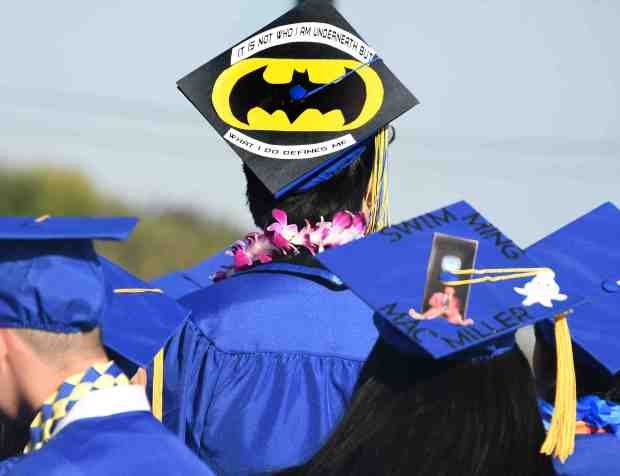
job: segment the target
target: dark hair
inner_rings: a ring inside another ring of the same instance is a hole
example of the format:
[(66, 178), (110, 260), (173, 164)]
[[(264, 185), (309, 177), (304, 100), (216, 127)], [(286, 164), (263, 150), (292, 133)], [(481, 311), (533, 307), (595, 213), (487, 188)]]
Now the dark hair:
[(28, 441), (29, 437), (28, 425), (26, 423), (16, 422), (10, 420), (0, 412), (0, 461), (21, 454)]
[(284, 210), (288, 215), (288, 222), (303, 227), (305, 218), (315, 223), (322, 217), (329, 221), (336, 212), (344, 210), (359, 212), (363, 202), (371, 176), (374, 152), (373, 140), (369, 145), (360, 158), (330, 179), (305, 192), (291, 193), (277, 200), (273, 195), (248, 166), (244, 164), (243, 169), (247, 182), (247, 202), (256, 226), (263, 229), (273, 222), (272, 211), (275, 207)]
[(380, 339), (375, 346), (360, 376), (359, 385), (348, 412), (325, 446), (308, 462), (302, 466), (284, 471), (283, 475), (336, 475), (345, 474), (368, 475), (373, 474), (431, 476), (463, 475), (492, 476), (554, 475), (551, 458), (539, 453), (545, 434), (537, 406), (535, 386), (527, 361), (517, 349), (491, 360), (449, 364), (403, 355)]
[[(612, 376), (594, 360), (577, 348), (573, 347), (578, 398), (588, 395), (597, 395), (608, 400), (620, 403), (620, 374)], [(554, 345), (549, 344), (543, 333), (537, 327), (536, 332), (536, 343), (534, 357), (534, 365), (539, 396), (547, 401), (553, 403), (555, 394), (556, 364), (556, 357)]]
[(607, 400), (613, 401), (620, 404), (620, 374), (613, 376), (610, 387), (606, 395)]

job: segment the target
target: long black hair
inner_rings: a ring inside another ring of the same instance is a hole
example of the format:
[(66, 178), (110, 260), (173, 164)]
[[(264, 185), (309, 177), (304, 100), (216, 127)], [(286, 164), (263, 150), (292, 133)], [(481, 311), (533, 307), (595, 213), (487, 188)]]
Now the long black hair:
[(555, 475), (550, 457), (539, 454), (545, 435), (537, 405), (535, 385), (529, 365), (519, 350), (515, 349), (492, 360), (449, 363), (422, 360), (402, 354), (379, 338), (363, 370), (349, 410), (327, 443), (312, 459), (302, 466), (284, 471), (283, 475), (397, 475), (440, 476), (455, 475), (496, 476)]

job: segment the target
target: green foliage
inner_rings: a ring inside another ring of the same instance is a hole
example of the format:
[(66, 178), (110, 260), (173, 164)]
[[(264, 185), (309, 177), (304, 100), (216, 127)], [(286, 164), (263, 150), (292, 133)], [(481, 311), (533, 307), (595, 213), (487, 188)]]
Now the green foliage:
[(112, 216), (117, 215), (138, 216), (141, 221), (131, 239), (124, 243), (104, 243), (96, 245), (102, 253), (144, 279), (148, 279), (195, 264), (223, 248), (242, 235), (241, 231), (227, 223), (209, 218), (190, 210), (167, 210), (155, 213), (147, 213), (113, 198), (104, 196), (97, 191), (89, 179), (80, 173), (65, 169), (42, 167), (27, 169), (0, 168), (0, 191), (2, 195), (0, 202), (0, 215), (15, 215), (38, 216), (45, 215)]

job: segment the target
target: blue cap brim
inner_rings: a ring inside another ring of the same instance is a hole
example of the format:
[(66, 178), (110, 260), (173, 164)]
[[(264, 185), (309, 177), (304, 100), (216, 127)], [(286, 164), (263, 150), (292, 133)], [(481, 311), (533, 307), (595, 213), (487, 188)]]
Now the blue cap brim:
[(52, 216), (50, 217), (3, 217), (0, 222), (0, 240), (22, 240), (26, 241), (43, 240), (97, 240), (120, 241), (127, 240), (138, 222), (138, 218), (128, 217), (114, 217), (106, 218), (84, 217)]

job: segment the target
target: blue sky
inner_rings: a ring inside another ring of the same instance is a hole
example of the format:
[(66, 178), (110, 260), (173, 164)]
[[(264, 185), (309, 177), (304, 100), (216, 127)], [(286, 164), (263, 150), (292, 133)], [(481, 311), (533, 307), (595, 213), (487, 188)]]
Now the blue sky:
[[(617, 60), (617, 46), (620, 42), (620, 3), (613, 0), (434, 1), (397, 0), (378, 2), (340, 0), (338, 7), (392, 69), (419, 98), (422, 104), (397, 121), (398, 140), (392, 151), (392, 213), (396, 221), (465, 198), (523, 246), (607, 199), (620, 205), (620, 64)], [(148, 2), (144, 0), (93, 2), (23, 0), (5, 4), (0, 21), (0, 159), (19, 165), (45, 161), (78, 167), (96, 179), (101, 189), (147, 206), (171, 203), (191, 205), (249, 226), (238, 159), (175, 88), (177, 79), (284, 12), (293, 2), (283, 0), (222, 2), (206, 1)]]

